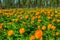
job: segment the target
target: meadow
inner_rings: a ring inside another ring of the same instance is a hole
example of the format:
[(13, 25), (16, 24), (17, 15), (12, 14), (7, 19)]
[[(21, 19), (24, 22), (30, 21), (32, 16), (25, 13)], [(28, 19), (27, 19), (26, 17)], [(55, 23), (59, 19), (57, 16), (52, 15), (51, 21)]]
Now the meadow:
[(14, 9), (0, 9), (0, 40), (60, 40), (60, 8), (16, 8)]

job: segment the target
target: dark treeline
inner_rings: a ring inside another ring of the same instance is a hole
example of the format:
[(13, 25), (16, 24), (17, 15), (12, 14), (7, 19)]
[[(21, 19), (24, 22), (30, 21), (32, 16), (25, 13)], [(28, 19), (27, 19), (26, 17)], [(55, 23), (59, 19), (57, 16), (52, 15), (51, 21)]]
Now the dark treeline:
[(4, 1), (0, 0), (0, 8), (5, 8), (3, 9), (8, 8), (36, 8), (36, 7), (40, 8), (43, 7), (41, 8), (46, 7), (60, 7), (60, 0), (2, 0)]

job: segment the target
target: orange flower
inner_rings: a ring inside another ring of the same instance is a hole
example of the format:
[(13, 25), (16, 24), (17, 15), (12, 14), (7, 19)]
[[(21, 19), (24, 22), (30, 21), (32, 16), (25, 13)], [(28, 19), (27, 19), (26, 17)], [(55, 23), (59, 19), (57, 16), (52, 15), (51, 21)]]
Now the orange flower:
[(48, 14), (50, 14), (52, 11), (53, 10), (48, 10)]
[(42, 26), (42, 30), (46, 30), (46, 26)]
[(2, 27), (2, 25), (0, 25), (0, 30)]
[(54, 22), (56, 22), (56, 19), (51, 20)]
[(25, 28), (20, 28), (19, 30), (20, 34), (26, 33), (25, 32)]
[(23, 22), (24, 26), (26, 23), (27, 22)]
[(38, 19), (38, 22), (41, 22), (43, 20)]
[(37, 38), (41, 38), (43, 33), (42, 32), (41, 30), (36, 30), (35, 33), (35, 37)]
[(1, 14), (1, 9), (0, 12)]
[(43, 12), (45, 12), (45, 10), (41, 10), (41, 14)]
[(48, 15), (48, 20), (51, 19), (50, 15), (49, 17)]
[(48, 24), (48, 28), (49, 30), (52, 26), (52, 24)]
[(4, 10), (1, 10), (1, 13), (5, 13)]
[(20, 20), (22, 20), (22, 17), (19, 17)]
[(54, 30), (57, 28), (55, 26), (51, 26), (51, 29)]
[(10, 22), (7, 24), (12, 24), (14, 22)]
[(40, 16), (37, 17), (38, 19), (42, 17)]
[(4, 24), (0, 24), (0, 29), (2, 29), (3, 25)]
[(38, 25), (38, 29), (40, 29), (40, 25)]
[(27, 19), (28, 19), (28, 15), (27, 15), (25, 16), (23, 17)]
[(60, 22), (59, 18), (58, 20), (57, 18), (57, 22)]
[(8, 32), (8, 36), (12, 36), (14, 32), (12, 31), (14, 30), (9, 30)]
[(35, 12), (35, 10), (31, 10), (31, 12)]
[(45, 10), (44, 14), (46, 15), (47, 14)]
[(60, 35), (59, 34), (59, 32), (56, 32), (56, 36)]
[(36, 18), (33, 16), (32, 19), (33, 20)]
[(40, 12), (38, 11), (36, 11), (36, 15), (39, 15)]
[(36, 37), (32, 35), (30, 38), (30, 40), (34, 40), (35, 38)]

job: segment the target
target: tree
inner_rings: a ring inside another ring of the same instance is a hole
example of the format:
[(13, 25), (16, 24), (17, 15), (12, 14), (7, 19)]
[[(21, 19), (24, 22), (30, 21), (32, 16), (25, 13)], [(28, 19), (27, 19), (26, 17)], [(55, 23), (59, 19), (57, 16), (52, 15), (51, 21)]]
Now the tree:
[(11, 8), (9, 7), (13, 8), (13, 7), (15, 0), (3, 0), (3, 6), (6, 8)]
[(42, 7), (42, 0), (38, 1), (40, 2), (40, 6)]
[(0, 1), (0, 9), (1, 7), (1, 0)]
[(24, 8), (26, 5), (26, 1), (28, 0), (22, 0), (22, 4)]
[(17, 5), (19, 6), (17, 7), (22, 7), (22, 0), (18, 0)]
[(57, 6), (59, 6), (59, 0), (55, 0), (57, 1)]
[(37, 5), (38, 1), (39, 0), (34, 0), (34, 6), (36, 7), (38, 4)]
[(0, 1), (0, 6), (1, 4), (1, 0)]

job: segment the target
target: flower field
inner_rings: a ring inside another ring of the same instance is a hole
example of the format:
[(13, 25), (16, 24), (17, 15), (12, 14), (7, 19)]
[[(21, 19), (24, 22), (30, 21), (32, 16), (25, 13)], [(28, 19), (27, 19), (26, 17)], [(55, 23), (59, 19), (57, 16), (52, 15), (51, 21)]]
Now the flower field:
[(55, 9), (1, 9), (0, 12), (0, 40), (60, 40), (60, 10), (58, 9), (59, 10)]

